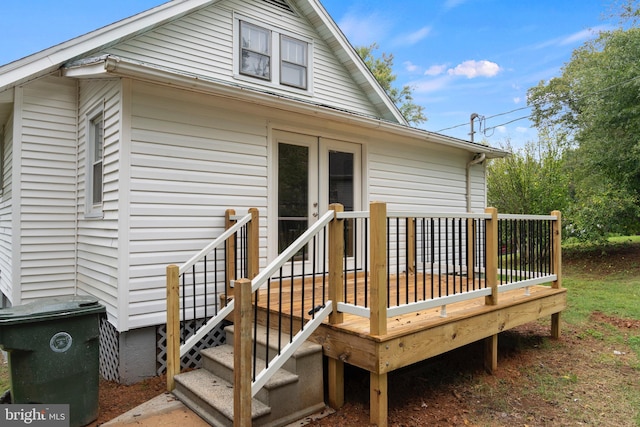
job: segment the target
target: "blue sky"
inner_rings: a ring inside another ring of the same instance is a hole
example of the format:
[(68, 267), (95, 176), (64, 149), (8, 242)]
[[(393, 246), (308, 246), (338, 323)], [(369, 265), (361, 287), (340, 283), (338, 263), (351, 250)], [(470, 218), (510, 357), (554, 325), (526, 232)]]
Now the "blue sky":
[[(469, 119), (472, 112), (487, 117), (483, 124), (488, 132), (474, 136), (476, 141), (486, 138), (494, 147), (509, 137), (516, 146), (537, 137), (528, 120), (516, 120), (529, 114), (526, 104), (527, 89), (560, 74), (561, 66), (570, 60), (572, 51), (601, 30), (611, 29), (615, 22), (604, 19), (612, 13), (611, 0), (408, 0), (399, 1), (379, 0), (322, 0), (323, 4), (353, 45), (360, 46), (376, 42), (380, 47), (377, 53), (393, 53), (398, 86), (409, 84), (414, 88), (414, 101), (424, 107), (429, 120), (419, 127), (469, 140)], [(4, 22), (0, 29), (0, 64), (7, 63), (163, 3), (163, 0), (2, 0)]]

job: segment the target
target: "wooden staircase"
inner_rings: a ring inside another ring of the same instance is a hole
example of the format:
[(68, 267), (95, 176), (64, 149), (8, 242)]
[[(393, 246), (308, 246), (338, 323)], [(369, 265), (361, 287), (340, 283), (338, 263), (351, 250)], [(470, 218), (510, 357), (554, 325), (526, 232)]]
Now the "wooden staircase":
[[(324, 398), (322, 349), (320, 345), (306, 341), (253, 398), (252, 405), (252, 425), (273, 427), (286, 425), (318, 411), (325, 407)], [(176, 375), (175, 380), (176, 387), (173, 392), (176, 397), (197, 413), (212, 426), (233, 426), (234, 412), (233, 371), (234, 351), (233, 346), (227, 344), (201, 351), (203, 368)], [(272, 344), (278, 342), (278, 332), (258, 326), (257, 355), (266, 355), (267, 332), (269, 334), (269, 359), (273, 358), (277, 350)], [(227, 342), (233, 342), (234, 326), (229, 326), (225, 328)], [(265, 360), (257, 359), (257, 373), (265, 366)], [(289, 339), (282, 336), (283, 343)]]

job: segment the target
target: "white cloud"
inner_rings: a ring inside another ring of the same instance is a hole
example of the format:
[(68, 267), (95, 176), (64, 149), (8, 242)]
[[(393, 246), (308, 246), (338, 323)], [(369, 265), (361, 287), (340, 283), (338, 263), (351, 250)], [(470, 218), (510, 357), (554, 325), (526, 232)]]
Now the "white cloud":
[(520, 103), (522, 99), (519, 97), (515, 97), (514, 96), (513, 101), (515, 104), (519, 104)]
[(451, 81), (451, 77), (446, 75), (433, 79), (410, 82), (409, 84), (414, 91), (414, 93), (426, 93), (435, 92), (440, 90), (448, 85)]
[(602, 25), (588, 29), (579, 31), (569, 35), (544, 41), (533, 46), (533, 49), (541, 49), (549, 47), (562, 46), (581, 43), (597, 36), (601, 31), (609, 31), (613, 29), (613, 27)]
[(493, 62), (485, 60), (476, 61), (474, 60), (467, 60), (458, 65), (454, 68), (448, 69), (448, 74), (459, 76), (463, 75), (470, 79), (477, 77), (492, 77), (498, 74), (501, 69), (499, 65)]
[(430, 76), (434, 76), (439, 75), (445, 72), (447, 67), (447, 64), (442, 64), (440, 65), (433, 65), (428, 68), (424, 73), (426, 75)]
[(516, 132), (521, 133), (527, 133), (529, 129), (525, 127), (524, 127), (519, 126), (515, 128)]
[(420, 28), (420, 29), (411, 33), (401, 35), (394, 40), (394, 44), (399, 45), (405, 46), (409, 45), (413, 45), (419, 42), (425, 38), (429, 35), (431, 31), (431, 27), (427, 27)]
[(406, 70), (411, 73), (414, 73), (418, 71), (420, 67), (414, 64), (410, 61), (406, 61), (402, 64), (404, 65)]
[(502, 125), (503, 126), (497, 126), (495, 129), (501, 134), (505, 134), (507, 132), (507, 128), (506, 127)]
[(454, 8), (460, 5), (465, 3), (468, 0), (446, 0), (444, 6), (445, 10), (453, 9)]
[(565, 37), (559, 41), (558, 45), (562, 46), (577, 43), (581, 43), (594, 37), (601, 31), (605, 31), (607, 27), (603, 26), (596, 27), (580, 31)]
[(364, 15), (356, 11), (350, 11), (340, 20), (338, 24), (340, 28), (354, 46), (368, 46), (375, 42), (380, 41), (389, 30), (392, 24), (386, 18), (376, 13), (368, 15)]

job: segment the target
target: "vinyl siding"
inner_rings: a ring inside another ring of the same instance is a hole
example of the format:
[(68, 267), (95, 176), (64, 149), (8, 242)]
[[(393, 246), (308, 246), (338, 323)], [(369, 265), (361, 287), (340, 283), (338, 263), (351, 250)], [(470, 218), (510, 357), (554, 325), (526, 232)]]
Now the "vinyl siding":
[(20, 205), (20, 220), (18, 224), (21, 244), (19, 249), (21, 262), (19, 275), (21, 290), (21, 304), (35, 298), (75, 294), (75, 233), (76, 175), (77, 89), (75, 81), (52, 77), (33, 82), (24, 88), (21, 137), (20, 199), (14, 202)]
[[(358, 113), (377, 117), (381, 115), (363, 91), (354, 81), (349, 71), (335, 55), (330, 47), (316, 32), (307, 20), (275, 9), (266, 2), (255, 0), (225, 0), (103, 51), (109, 53), (189, 75), (194, 75), (254, 88)], [(283, 30), (313, 40), (313, 96), (301, 95), (282, 86), (265, 86), (247, 79), (237, 80), (233, 78), (233, 52), (235, 48), (233, 31), (234, 12), (262, 23), (268, 28)]]
[(165, 275), (167, 265), (186, 261), (224, 231), (224, 214), (226, 209), (233, 208), (239, 214), (244, 213), (251, 207), (256, 207), (265, 215), (267, 198), (267, 118), (228, 109), (225, 100), (202, 96), (189, 92), (156, 87), (142, 83), (134, 83), (133, 91), (131, 145), (129, 321), (131, 328), (161, 323), (165, 321), (166, 300)]
[[(120, 244), (118, 231), (119, 211), (119, 178), (121, 139), (121, 80), (89, 80), (80, 82), (79, 90), (78, 141), (78, 203), (76, 207), (76, 213), (78, 217), (78, 293), (94, 295), (106, 306), (109, 320), (116, 325), (118, 318), (118, 287), (128, 285), (120, 282), (118, 272), (118, 260)], [(104, 106), (104, 121), (103, 204), (101, 218), (86, 218), (85, 211), (87, 154), (86, 139), (86, 129), (87, 115), (100, 106)]]
[(11, 300), (13, 299), (13, 291), (11, 282), (12, 272), (12, 261), (13, 257), (12, 248), (12, 236), (13, 232), (12, 227), (12, 174), (13, 132), (13, 116), (12, 114), (4, 125), (2, 135), (1, 133), (2, 141), (1, 154), (2, 192), (0, 200), (0, 290), (5, 296)]
[[(471, 158), (470, 154), (456, 150), (447, 150), (425, 144), (419, 146), (405, 144), (378, 142), (371, 145), (369, 149), (369, 188), (370, 200), (386, 201), (389, 205), (389, 209), (398, 210), (419, 210), (435, 212), (466, 212), (466, 164)], [(484, 170), (482, 166), (475, 166), (471, 168), (472, 184), (472, 210), (478, 212), (484, 209)]]
[[(369, 147), (369, 197), (371, 201), (385, 201), (389, 210), (416, 211), (434, 213), (466, 213), (466, 164), (471, 159), (471, 155), (460, 150), (444, 149), (428, 144), (413, 145), (378, 141)], [(471, 207), (473, 212), (483, 212), (485, 205), (484, 178), (484, 167), (478, 165), (471, 168)], [(397, 245), (403, 255), (406, 244), (406, 228), (403, 220), (399, 222), (391, 221), (390, 226), (394, 237), (398, 226), (400, 239), (389, 241), (390, 265), (399, 267), (400, 272), (404, 272), (405, 261), (404, 257), (397, 259), (395, 255)], [(436, 265), (445, 268), (447, 256), (450, 261), (460, 253), (452, 254), (454, 245), (450, 240)], [(441, 224), (441, 233), (446, 234), (445, 228)], [(453, 265), (448, 266), (453, 272)]]

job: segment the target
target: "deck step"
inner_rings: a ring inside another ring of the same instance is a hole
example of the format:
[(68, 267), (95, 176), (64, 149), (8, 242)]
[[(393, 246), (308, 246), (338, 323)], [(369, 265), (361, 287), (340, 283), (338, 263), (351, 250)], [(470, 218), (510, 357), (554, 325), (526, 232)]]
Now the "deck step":
[[(252, 425), (273, 427), (286, 425), (319, 411), (325, 407), (324, 400), (322, 346), (306, 341), (294, 354), (274, 375), (256, 395), (252, 402)], [(177, 397), (213, 426), (233, 426), (233, 387), (234, 375), (233, 368), (234, 350), (232, 346), (227, 344), (202, 350), (203, 364), (201, 369), (177, 375), (174, 393)], [(257, 342), (258, 356), (266, 354), (267, 329), (259, 325)], [(277, 332), (269, 331), (269, 357), (272, 358), (277, 352)], [(256, 364), (258, 374), (264, 367), (266, 362), (258, 357)], [(233, 342), (233, 328), (226, 328), (228, 344)]]
[[(278, 353), (278, 331), (258, 325), (256, 337), (257, 346), (256, 350), (259, 357), (264, 358), (266, 354), (267, 342), (269, 347), (268, 358), (271, 361)], [(285, 364), (282, 368), (294, 373), (301, 369), (305, 367), (297, 367), (298, 363), (303, 363), (308, 358), (322, 352), (322, 345), (310, 341), (306, 341), (295, 351), (293, 355)], [(234, 325), (225, 326), (226, 342), (233, 346), (234, 332)], [(290, 336), (284, 333), (280, 335), (280, 350), (289, 343)]]
[[(203, 368), (222, 378), (233, 385), (234, 379), (233, 367), (234, 365), (234, 347), (225, 344), (217, 347), (201, 350)], [(273, 389), (284, 386), (298, 381), (298, 376), (295, 374), (283, 369), (279, 369), (274, 375), (265, 385), (265, 389)], [(256, 371), (259, 372), (265, 367), (265, 361), (261, 359), (256, 359)]]
[[(233, 386), (226, 381), (203, 369), (198, 369), (174, 376), (176, 387), (173, 392), (176, 397), (211, 425), (218, 427), (233, 427), (234, 394)], [(271, 413), (271, 408), (256, 399), (252, 399), (252, 418), (255, 422)]]

